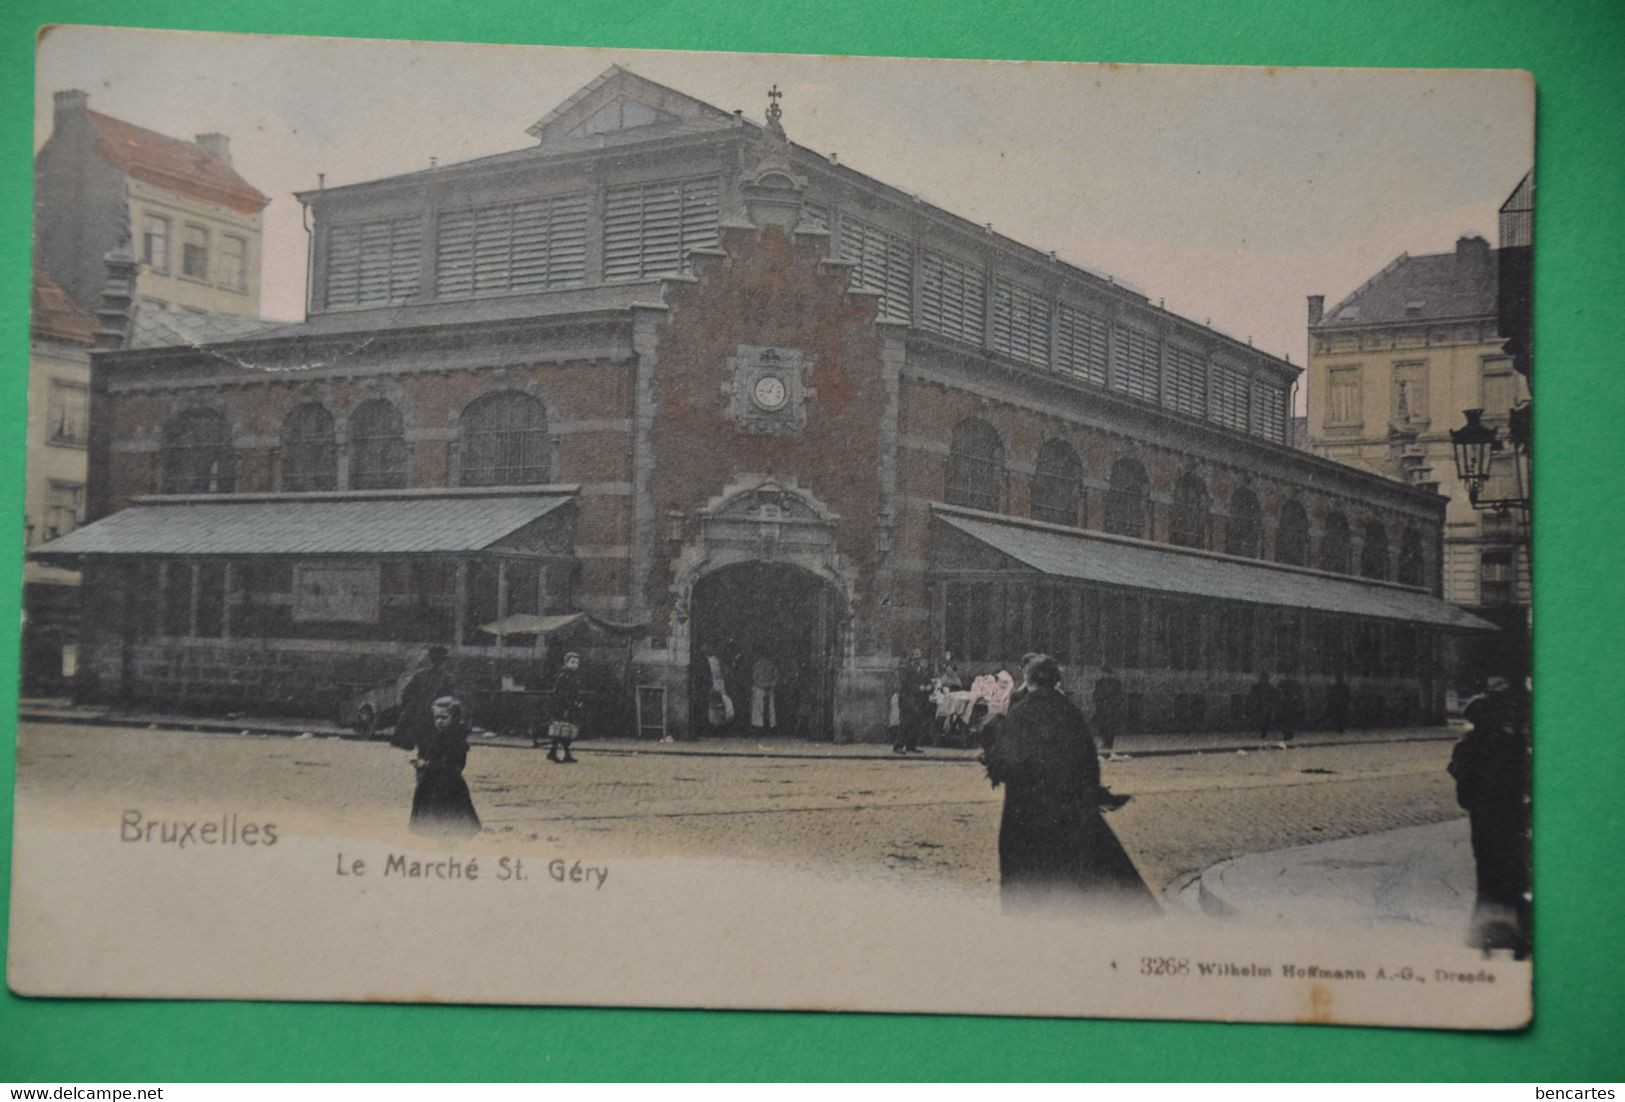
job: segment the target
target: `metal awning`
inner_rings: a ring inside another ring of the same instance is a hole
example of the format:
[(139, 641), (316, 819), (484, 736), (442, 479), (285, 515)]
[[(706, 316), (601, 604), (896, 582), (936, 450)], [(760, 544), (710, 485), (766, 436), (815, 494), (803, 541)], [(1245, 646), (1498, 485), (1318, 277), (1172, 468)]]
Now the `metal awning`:
[(275, 556), (456, 554), (498, 549), (503, 540), (572, 500), (569, 494), (493, 495), (241, 500), (137, 503), (41, 546), (29, 556), (40, 561), (72, 561), (99, 556)]
[(1394, 620), (1464, 630), (1498, 630), (1496, 626), (1428, 593), (1405, 587), (1212, 554), (1163, 548), (1141, 542), (1033, 524), (996, 520), (973, 512), (937, 505), (934, 509), (937, 520), (1032, 570), (1052, 576), (1177, 595)]
[(515, 613), (497, 621), (481, 625), (480, 632), (495, 636), (532, 635), (549, 636), (575, 628), (615, 635), (632, 635), (642, 630), (648, 625), (614, 623), (585, 612), (577, 612), (568, 614), (546, 615)]

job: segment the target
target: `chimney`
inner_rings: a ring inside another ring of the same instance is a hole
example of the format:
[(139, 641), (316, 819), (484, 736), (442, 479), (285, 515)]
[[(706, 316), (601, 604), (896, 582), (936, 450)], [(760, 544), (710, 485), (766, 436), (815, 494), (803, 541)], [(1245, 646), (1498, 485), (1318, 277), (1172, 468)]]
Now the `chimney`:
[(1490, 246), (1485, 238), (1477, 234), (1461, 236), (1456, 243), (1456, 258), (1458, 266), (1488, 266), (1490, 259)]
[(216, 158), (222, 161), (229, 167), (232, 162), (229, 147), (229, 139), (226, 135), (215, 132), (196, 135), (195, 144)]
[(71, 89), (54, 92), (54, 106), (53, 129), (59, 129), (68, 121), (82, 116), (88, 106), (88, 93), (77, 89)]
[(1311, 295), (1307, 297), (1308, 309), (1308, 324), (1313, 325), (1317, 324), (1322, 320), (1324, 308), (1325, 295)]

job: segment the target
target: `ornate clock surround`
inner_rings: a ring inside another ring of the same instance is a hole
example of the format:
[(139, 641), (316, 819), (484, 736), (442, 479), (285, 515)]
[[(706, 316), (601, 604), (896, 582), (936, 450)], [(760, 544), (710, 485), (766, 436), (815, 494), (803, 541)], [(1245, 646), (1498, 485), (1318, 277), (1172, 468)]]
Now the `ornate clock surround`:
[(817, 392), (806, 381), (815, 361), (799, 349), (740, 344), (728, 361), (730, 372), (721, 390), (728, 401), (728, 414), (744, 431), (765, 435), (796, 435), (805, 427), (808, 418), (807, 403)]

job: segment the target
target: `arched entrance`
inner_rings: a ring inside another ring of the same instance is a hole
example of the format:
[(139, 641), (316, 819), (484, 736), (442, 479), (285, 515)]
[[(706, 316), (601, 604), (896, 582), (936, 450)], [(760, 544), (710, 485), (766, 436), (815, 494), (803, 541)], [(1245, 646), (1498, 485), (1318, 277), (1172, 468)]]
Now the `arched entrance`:
[[(806, 570), (786, 563), (752, 560), (726, 566), (699, 579), (692, 588), (691, 609), (691, 730), (703, 734), (766, 737), (780, 736), (822, 740), (833, 739), (833, 679), (837, 662), (841, 596), (834, 585)], [(707, 713), (712, 679), (710, 656), (717, 657), (726, 691), (735, 705), (735, 718), (725, 731), (712, 724)], [(759, 674), (777, 674), (770, 715), (764, 698), (753, 708), (752, 680)]]

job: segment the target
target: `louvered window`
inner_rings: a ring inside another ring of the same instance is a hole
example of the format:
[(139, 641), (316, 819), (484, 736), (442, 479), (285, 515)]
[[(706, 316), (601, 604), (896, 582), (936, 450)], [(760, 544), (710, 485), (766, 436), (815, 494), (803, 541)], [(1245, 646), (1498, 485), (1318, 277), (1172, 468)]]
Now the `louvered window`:
[(1158, 344), (1155, 339), (1137, 330), (1124, 326), (1117, 326), (1113, 388), (1132, 396), (1156, 403), (1159, 399), (1159, 359)]
[(1048, 366), (1050, 358), (1050, 310), (1048, 301), (1038, 293), (1006, 280), (995, 280), (994, 288), (993, 346), (996, 351), (1033, 364)]
[(1056, 366), (1060, 370), (1077, 375), (1096, 385), (1105, 386), (1107, 373), (1108, 329), (1103, 320), (1064, 304), (1058, 308)]
[(1172, 409), (1188, 415), (1205, 418), (1207, 414), (1207, 375), (1205, 359), (1194, 352), (1170, 343), (1168, 350), (1168, 404)]
[(830, 226), (830, 213), (829, 208), (818, 204), (806, 203), (803, 208), (801, 219), (801, 224), (823, 230), (827, 232)]
[(539, 290), (581, 284), (585, 279), (587, 199), (583, 194), (543, 200), (445, 212), (438, 220), (435, 289), (438, 297), (516, 290)]
[(1253, 390), (1253, 433), (1278, 443), (1285, 443), (1285, 425), (1284, 392), (1280, 387), (1262, 380), (1257, 380)]
[(986, 311), (983, 275), (979, 269), (926, 249), (922, 254), (921, 326), (949, 337), (978, 345), (982, 344)]
[(420, 217), (414, 216), (335, 226), (329, 231), (326, 304), (330, 307), (402, 301), (417, 292), (422, 233)]
[(715, 177), (611, 188), (607, 194), (604, 229), (604, 274), (606, 279), (637, 279), (687, 270), (687, 255), (692, 249), (715, 247), (718, 242), (719, 187)]
[(907, 321), (911, 318), (913, 278), (913, 246), (906, 240), (843, 214), (840, 220), (840, 257), (854, 264), (851, 287), (880, 293), (879, 316), (893, 320)]
[(1248, 427), (1249, 399), (1248, 377), (1244, 371), (1217, 363), (1214, 368), (1214, 418), (1221, 426), (1240, 431), (1246, 431)]

